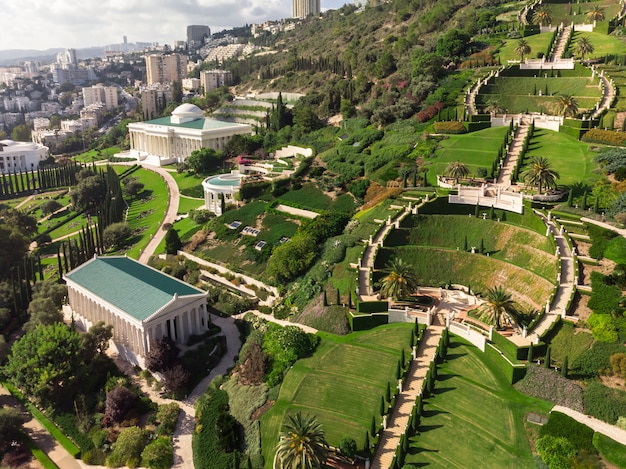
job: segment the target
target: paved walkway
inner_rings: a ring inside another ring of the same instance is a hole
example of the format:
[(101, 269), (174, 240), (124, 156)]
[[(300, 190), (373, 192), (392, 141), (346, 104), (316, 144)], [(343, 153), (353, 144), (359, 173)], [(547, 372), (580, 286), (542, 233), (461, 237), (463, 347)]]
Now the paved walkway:
[(282, 204), (275, 205), (276, 210), (294, 215), (300, 217), (312, 219), (318, 217), (319, 213), (313, 211), (302, 209), (297, 208)]
[(566, 27), (561, 27), (557, 41), (555, 46), (554, 51), (550, 60), (561, 59), (565, 51), (565, 48), (567, 44), (568, 39), (572, 32), (571, 25)]
[(287, 320), (281, 320), (277, 319), (273, 316), (262, 313), (257, 310), (251, 310), (246, 312), (233, 316), (233, 318), (238, 319), (243, 319), (247, 314), (251, 313), (264, 320), (278, 324), (284, 327), (289, 326), (294, 326), (299, 328), (307, 333), (316, 334), (318, 330), (309, 326), (303, 324), (291, 322)]
[(417, 351), (417, 358), (412, 360), (408, 374), (403, 386), (403, 391), (396, 398), (396, 402), (387, 424), (387, 429), (382, 431), (377, 449), (371, 464), (371, 469), (384, 469), (389, 468), (400, 441), (401, 436), (406, 430), (410, 415), (416, 400), (417, 396), (421, 394), (422, 384), (430, 364), (433, 360), (443, 330), (442, 326), (430, 326), (424, 331), (424, 336)]
[(13, 407), (19, 410), (24, 418), (25, 422), (23, 428), (25, 432), (42, 451), (61, 469), (80, 469), (80, 463), (64, 449), (55, 439), (22, 405), (19, 401), (15, 398), (2, 386), (0, 386), (0, 405)]
[(610, 224), (596, 220), (584, 217), (580, 219), (582, 223), (583, 222), (587, 223), (594, 224), (601, 227), (615, 232), (619, 234), (624, 237), (626, 237), (626, 229), (621, 229), (614, 226)]
[(145, 165), (141, 167), (159, 173), (166, 183), (168, 188), (169, 195), (168, 204), (164, 217), (155, 233), (146, 247), (142, 252), (138, 260), (145, 264), (154, 253), (166, 234), (166, 230), (162, 229), (163, 225), (167, 223), (173, 224), (175, 222), (178, 210), (180, 195), (177, 183), (168, 171), (162, 168)]
[(503, 165), (498, 173), (497, 184), (505, 190), (511, 187), (511, 177), (517, 163), (519, 155), (522, 150), (524, 141), (529, 131), (529, 127), (528, 116), (523, 116), (516, 130), (511, 144), (505, 157)]
[(558, 406), (559, 405), (553, 407), (551, 411), (561, 412), (573, 418), (579, 422), (589, 427), (595, 431), (604, 435), (626, 446), (626, 430), (620, 428), (574, 410), (566, 407)]

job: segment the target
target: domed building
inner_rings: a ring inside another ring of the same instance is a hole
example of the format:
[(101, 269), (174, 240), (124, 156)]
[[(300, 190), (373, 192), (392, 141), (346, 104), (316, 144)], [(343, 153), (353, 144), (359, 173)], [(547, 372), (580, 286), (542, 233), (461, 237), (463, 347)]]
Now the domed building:
[(186, 103), (175, 108), (170, 117), (165, 117), (143, 122), (134, 122), (128, 124), (130, 140), (130, 156), (146, 163), (161, 166), (173, 163), (182, 162), (194, 151), (204, 147), (222, 150), (233, 135), (252, 135), (252, 129), (251, 125), (226, 122), (204, 117), (204, 112), (194, 104)]

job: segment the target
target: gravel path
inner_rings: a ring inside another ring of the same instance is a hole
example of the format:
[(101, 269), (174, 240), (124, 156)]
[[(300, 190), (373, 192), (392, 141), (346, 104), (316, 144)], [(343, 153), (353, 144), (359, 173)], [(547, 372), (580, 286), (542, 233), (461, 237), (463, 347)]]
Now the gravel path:
[(552, 411), (560, 412), (569, 416), (581, 423), (586, 425), (595, 431), (604, 435), (626, 446), (626, 431), (616, 426), (607, 423), (569, 408), (560, 406), (553, 406)]

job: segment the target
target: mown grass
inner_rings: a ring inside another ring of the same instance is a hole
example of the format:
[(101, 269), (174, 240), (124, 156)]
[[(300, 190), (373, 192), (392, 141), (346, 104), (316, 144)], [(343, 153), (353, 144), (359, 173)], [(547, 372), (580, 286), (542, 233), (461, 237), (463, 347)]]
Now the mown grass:
[(177, 184), (179, 188), (179, 190), (183, 190), (199, 186), (201, 186), (202, 181), (206, 178), (204, 175), (199, 175), (192, 172), (184, 171), (186, 172), (180, 173), (174, 171), (170, 171), (169, 174), (173, 177)]
[[(525, 160), (527, 166), (532, 156), (544, 156), (549, 160), (551, 167), (559, 173), (560, 177), (556, 183), (563, 186), (569, 186), (578, 182), (584, 182), (591, 186), (599, 179), (600, 175), (596, 173), (598, 166), (593, 160), (595, 153), (590, 150), (590, 145), (579, 141), (574, 138), (561, 133), (543, 129), (537, 129), (529, 146)], [(527, 169), (526, 165), (523, 169)]]
[(623, 38), (598, 32), (574, 32), (570, 46), (570, 50), (576, 58), (581, 58), (580, 56), (575, 54), (577, 40), (582, 37), (587, 37), (593, 46), (595, 51), (590, 54), (585, 55), (585, 60), (603, 57), (610, 54), (611, 55), (622, 54), (626, 53), (626, 42)]
[(430, 186), (436, 186), (436, 181), (437, 175), (444, 174), (447, 166), (450, 162), (460, 161), (466, 164), (469, 170), (471, 175), (476, 176), (478, 168), (490, 169), (493, 162), (496, 159), (498, 151), (503, 142), (504, 136), (509, 129), (506, 127), (496, 127), (461, 135), (453, 135), (446, 139), (442, 140), (436, 153), (436, 158), (432, 160), (427, 176)]
[(304, 184), (301, 189), (296, 190), (292, 190), (278, 197), (278, 201), (287, 203), (296, 204), (300, 207), (315, 211), (326, 210), (330, 205), (332, 201), (330, 197), (325, 194), (313, 184)]
[(515, 226), (495, 221), (457, 215), (431, 215), (405, 218), (402, 229), (393, 231), (387, 240), (387, 246), (398, 246), (407, 244), (414, 245), (440, 247), (451, 249), (463, 249), (466, 238), (468, 250), (473, 246), (478, 250), (482, 242), (484, 249), (492, 258), (501, 260), (522, 267), (550, 280), (556, 277), (556, 261), (553, 254), (554, 249), (549, 239), (539, 233)]
[[(529, 36), (524, 38), (531, 48), (530, 54), (525, 55), (525, 58), (536, 58), (540, 52), (546, 53), (552, 34), (550, 32)], [(505, 65), (510, 60), (520, 60), (520, 56), (515, 51), (519, 39), (506, 39), (506, 44), (500, 47), (498, 55), (502, 64)]]
[(551, 403), (524, 395), (514, 390), (494, 364), (476, 348), (453, 335), (446, 362), (439, 366), (438, 375), (434, 396), (426, 400), (418, 435), (410, 439), (410, 447), (406, 462), (420, 466), (458, 468), (478, 467), (499, 469), (506, 467), (535, 467), (524, 424), (525, 416), (529, 411), (546, 415), (552, 407)]
[(198, 209), (204, 206), (204, 200), (202, 199), (189, 198), (185, 197), (180, 197), (179, 201), (178, 212), (180, 214), (184, 214), (189, 213), (190, 210), (194, 209)]
[(408, 358), (411, 324), (392, 324), (372, 330), (341, 337), (322, 333), (322, 342), (312, 357), (298, 361), (286, 375), (280, 390), (278, 399), (274, 405), (261, 419), (262, 445), (266, 468), (271, 468), (275, 449), (283, 422), (287, 415), (298, 411), (315, 415), (324, 428), (328, 444), (338, 446), (342, 438), (349, 437), (356, 441), (358, 448), (364, 448), (365, 434), (371, 427), (372, 416), (376, 415), (376, 423), (380, 424), (379, 406), (388, 382), (395, 383), (395, 368), (403, 347)]
[(496, 286), (502, 286), (510, 292), (516, 302), (539, 309), (550, 296), (554, 288), (553, 282), (524, 268), (484, 255), (446, 249), (417, 246), (402, 246), (393, 248), (384, 248), (379, 251), (375, 265), (374, 280), (379, 281), (383, 274), (380, 270), (394, 257), (403, 259), (414, 267), (420, 284), (430, 286), (443, 286), (451, 282), (455, 284), (470, 285), (474, 292), (484, 292), (488, 288)]
[(587, 23), (587, 14), (594, 6), (598, 5), (604, 10), (606, 20), (614, 17), (619, 11), (619, 3), (614, 0), (602, 0), (598, 1), (592, 1), (581, 3), (574, 2), (564, 3), (552, 3), (546, 4), (553, 18), (552, 24), (557, 25), (561, 23), (568, 24), (574, 23), (579, 24)]
[(137, 181), (144, 184), (145, 190), (132, 200), (127, 201), (129, 205), (127, 221), (130, 226), (132, 234), (127, 244), (126, 254), (130, 257), (136, 258), (140, 256), (140, 251), (146, 247), (162, 221), (168, 206), (168, 200), (169, 196), (166, 183), (158, 173), (144, 169), (139, 169), (132, 174), (137, 180)]
[(90, 150), (77, 155), (72, 158), (77, 161), (85, 163), (90, 163), (94, 161), (98, 161), (107, 159), (113, 156), (121, 151), (120, 147), (111, 147), (101, 150)]
[(573, 363), (575, 359), (579, 357), (583, 352), (591, 347), (594, 341), (591, 333), (582, 331), (576, 331), (573, 324), (565, 322), (561, 322), (559, 326), (560, 329), (554, 338), (551, 342), (551, 357), (561, 364), (567, 355), (569, 363)]

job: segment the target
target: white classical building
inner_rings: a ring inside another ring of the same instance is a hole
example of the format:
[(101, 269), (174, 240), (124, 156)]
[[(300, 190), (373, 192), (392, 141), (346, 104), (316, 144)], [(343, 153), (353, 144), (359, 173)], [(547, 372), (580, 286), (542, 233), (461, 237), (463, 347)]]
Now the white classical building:
[(222, 151), (233, 135), (252, 135), (252, 129), (251, 125), (226, 122), (204, 117), (204, 111), (188, 102), (177, 107), (172, 113), (171, 117), (160, 118), (144, 122), (128, 123), (130, 139), (130, 156), (140, 161), (159, 166), (184, 161), (194, 150), (198, 150), (204, 147)]
[(236, 170), (228, 174), (222, 174), (206, 178), (202, 183), (205, 200), (205, 208), (218, 216), (223, 213), (222, 206), (222, 198), (224, 201), (224, 205), (236, 204), (236, 196), (245, 177), (245, 175)]
[(69, 306), (64, 307), (66, 316), (72, 316), (76, 324), (86, 330), (99, 321), (113, 325), (113, 340), (121, 357), (132, 363), (145, 366), (144, 359), (151, 346), (151, 342), (167, 336), (178, 344), (185, 344), (191, 334), (200, 335), (208, 329), (206, 302), (207, 293), (186, 283), (130, 258), (121, 256), (95, 257), (65, 275), (68, 289)]
[(12, 140), (2, 140), (0, 143), (0, 172), (7, 173), (36, 170), (41, 162), (48, 158), (49, 150), (47, 146), (32, 142), (16, 142)]

